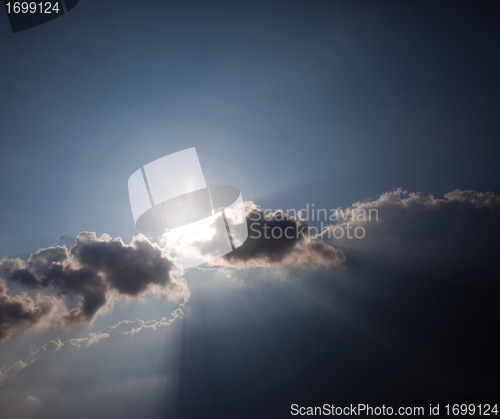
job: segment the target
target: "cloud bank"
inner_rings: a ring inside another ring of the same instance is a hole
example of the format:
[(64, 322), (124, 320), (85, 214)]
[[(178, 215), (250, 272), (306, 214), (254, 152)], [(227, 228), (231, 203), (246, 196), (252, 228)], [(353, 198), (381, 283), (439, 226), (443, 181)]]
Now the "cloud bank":
[[(281, 211), (266, 213), (252, 202), (246, 202), (247, 223), (250, 235), (243, 245), (224, 257), (211, 263), (215, 266), (240, 269), (256, 268), (297, 268), (306, 269), (331, 268), (342, 264), (351, 269), (376, 266), (405, 271), (410, 266), (413, 273), (433, 269), (462, 276), (466, 272), (478, 276), (485, 272), (500, 271), (500, 264), (497, 260), (500, 211), (500, 197), (491, 192), (455, 190), (446, 194), (441, 198), (397, 189), (380, 195), (377, 199), (358, 202), (340, 212), (354, 214), (376, 208), (378, 216), (376, 220), (353, 216), (329, 225), (322, 234), (312, 235), (307, 220), (288, 215)], [(136, 298), (148, 292), (161, 292), (173, 299), (185, 298), (189, 293), (186, 284), (178, 278), (179, 271), (175, 262), (164, 250), (140, 234), (128, 244), (105, 235), (97, 237), (95, 233), (83, 232), (77, 236), (74, 247), (58, 246), (41, 249), (31, 255), (26, 262), (16, 258), (3, 258), (0, 262), (0, 341), (4, 341), (15, 335), (53, 323), (67, 327), (90, 322), (116, 298)], [(332, 239), (328, 231), (349, 225), (353, 227), (362, 226), (365, 232), (362, 239)], [(14, 295), (9, 294), (9, 286), (23, 290)]]
[[(212, 265), (238, 269), (261, 268), (296, 268), (307, 269), (330, 268), (341, 265), (349, 267), (362, 266), (368, 262), (388, 266), (413, 266), (417, 269), (428, 270), (434, 268), (448, 271), (468, 269), (476, 273), (499, 266), (495, 255), (499, 252), (498, 237), (500, 230), (500, 197), (493, 192), (483, 192), (468, 190), (455, 190), (445, 194), (442, 198), (409, 191), (399, 188), (382, 194), (376, 199), (356, 202), (350, 208), (338, 208), (330, 211), (321, 229), (310, 227), (307, 219), (281, 211), (269, 212), (258, 207), (252, 202), (247, 202), (247, 223), (250, 236), (241, 247), (212, 263)], [(353, 232), (361, 232), (357, 237)]]
[(354, 218), (329, 226), (330, 230), (338, 226), (343, 227), (348, 223), (352, 226), (362, 226), (366, 233), (362, 240), (351, 240), (344, 238), (332, 241), (346, 252), (346, 265), (351, 267), (375, 263), (379, 266), (388, 266), (399, 267), (412, 266), (413, 270), (431, 270), (436, 269), (447, 275), (453, 273), (462, 277), (466, 270), (477, 276), (500, 270), (500, 262), (497, 257), (499, 251), (500, 215), (500, 197), (492, 192), (482, 192), (467, 190), (454, 190), (440, 198), (420, 193), (409, 192), (400, 188), (383, 194), (378, 199), (354, 203), (350, 211), (368, 211), (375, 208), (378, 213), (378, 221)]

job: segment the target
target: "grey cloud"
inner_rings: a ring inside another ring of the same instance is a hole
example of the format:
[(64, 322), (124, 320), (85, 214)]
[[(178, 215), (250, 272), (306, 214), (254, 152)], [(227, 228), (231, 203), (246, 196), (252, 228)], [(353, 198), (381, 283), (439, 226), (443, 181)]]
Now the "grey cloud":
[(1, 259), (0, 260), (0, 276), (6, 276), (11, 275), (17, 270), (23, 269), (25, 266), (24, 262), (21, 259), (17, 258), (3, 258)]
[(13, 335), (24, 332), (37, 326), (45, 318), (51, 313), (55, 306), (54, 300), (50, 297), (40, 297), (35, 301), (25, 293), (19, 295), (11, 296), (7, 294), (8, 289), (4, 281), (0, 279), (0, 341), (8, 340)]
[(71, 249), (72, 256), (82, 265), (95, 272), (99, 272), (103, 274), (108, 285), (124, 295), (135, 296), (145, 291), (149, 286), (154, 284), (164, 286), (172, 279), (170, 273), (174, 266), (172, 260), (164, 256), (160, 248), (151, 244), (144, 236), (134, 239), (131, 245), (126, 245), (120, 240), (109, 241), (97, 240), (94, 233), (81, 233), (77, 239), (77, 245)]
[(267, 214), (251, 202), (247, 202), (247, 223), (249, 231), (249, 236), (245, 243), (234, 251), (213, 263), (217, 265), (232, 267), (240, 269), (256, 267), (292, 267), (310, 268), (329, 267), (340, 264), (344, 261), (344, 255), (342, 250), (315, 237), (311, 234), (307, 222), (279, 211)]
[(13, 281), (19, 283), (24, 286), (31, 287), (36, 287), (38, 284), (37, 280), (32, 273), (26, 270), (24, 261), (18, 258), (2, 258), (0, 261), (0, 278), (8, 278)]
[[(348, 211), (351, 216), (335, 224), (329, 225), (328, 230), (317, 236), (312, 235), (306, 220), (291, 216), (279, 211), (265, 215), (263, 210), (247, 202), (247, 221), (249, 229), (249, 239), (240, 247), (212, 264), (241, 269), (255, 267), (329, 267), (343, 264), (352, 267), (375, 261), (379, 265), (405, 268), (411, 265), (413, 270), (436, 268), (447, 270), (463, 270), (466, 265), (469, 270), (476, 272), (499, 265), (494, 256), (500, 250), (498, 246), (498, 235), (500, 231), (500, 197), (492, 192), (454, 190), (440, 198), (428, 195), (397, 189), (380, 195), (377, 199), (357, 202), (343, 212)], [(344, 237), (337, 240), (331, 232), (336, 228), (350, 227), (362, 227), (364, 231), (362, 239)]]
[[(0, 264), (0, 275), (6, 280), (27, 287), (38, 295), (55, 293), (65, 308), (61, 316), (62, 323), (68, 326), (91, 321), (110, 298), (112, 294), (133, 297), (139, 296), (150, 290), (152, 286), (159, 286), (168, 294), (182, 296), (186, 294), (187, 288), (173, 277), (173, 273), (177, 269), (172, 260), (157, 246), (141, 235), (134, 237), (130, 244), (126, 244), (119, 238), (113, 240), (108, 236), (97, 237), (95, 233), (83, 232), (77, 236), (75, 245), (69, 250), (64, 246), (58, 246), (41, 249), (31, 255), (26, 263), (19, 259), (1, 259)], [(26, 295), (8, 296), (3, 286), (0, 304), (0, 324), (5, 331), (0, 331), (0, 338), (7, 338), (16, 332), (22, 333), (38, 322), (39, 318), (46, 315), (50, 310), (50, 304), (55, 305), (55, 299), (45, 301), (43, 306), (35, 307), (32, 298)]]
[(334, 242), (346, 251), (347, 265), (361, 264), (368, 260), (376, 260), (378, 264), (404, 267), (411, 266), (414, 270), (434, 268), (462, 274), (465, 268), (476, 274), (484, 270), (498, 269), (500, 265), (496, 256), (499, 250), (498, 234), (500, 233), (500, 197), (491, 192), (485, 192), (454, 190), (440, 198), (419, 193), (411, 193), (402, 189), (398, 189), (383, 194), (375, 200), (355, 203), (351, 209), (355, 211), (367, 211), (375, 208), (378, 213), (378, 220), (356, 219), (340, 223), (336, 226), (345, 227), (347, 223), (365, 228), (366, 236), (360, 240), (343, 238)]

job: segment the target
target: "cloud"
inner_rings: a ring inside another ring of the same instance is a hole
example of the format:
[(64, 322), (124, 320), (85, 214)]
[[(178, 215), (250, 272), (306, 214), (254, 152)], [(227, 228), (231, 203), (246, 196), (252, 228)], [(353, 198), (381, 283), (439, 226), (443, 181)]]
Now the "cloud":
[(36, 327), (42, 323), (42, 321), (50, 315), (57, 304), (54, 298), (46, 296), (40, 296), (34, 300), (27, 293), (23, 293), (13, 296), (7, 295), (8, 289), (4, 281), (0, 279), (0, 342), (9, 339), (12, 335), (25, 332)]
[[(381, 266), (398, 266), (404, 269), (406, 265), (418, 270), (432, 270), (432, 268), (463, 276), (465, 269), (477, 275), (499, 269), (500, 265), (496, 256), (498, 249), (498, 234), (500, 230), (500, 197), (491, 192), (482, 192), (466, 190), (455, 190), (446, 194), (441, 198), (398, 189), (383, 194), (375, 200), (354, 203), (347, 211), (352, 211), (348, 220), (342, 220), (323, 233), (323, 238), (332, 237), (331, 233), (335, 228), (362, 227), (366, 236), (360, 240), (346, 238), (336, 239), (332, 241), (346, 252), (346, 266), (361, 265), (374, 262)], [(367, 216), (374, 209), (377, 215)]]
[(102, 332), (96, 333), (91, 332), (87, 337), (71, 339), (66, 342), (67, 343), (74, 346), (79, 347), (85, 346), (86, 347), (91, 346), (91, 345), (99, 342), (104, 339), (109, 339), (110, 335), (111, 334)]
[(11, 365), (5, 368), (0, 368), (0, 386), (7, 380), (14, 377), (27, 367), (35, 363), (40, 357), (43, 353), (50, 352), (56, 352), (60, 350), (65, 344), (58, 338), (52, 340), (47, 342), (41, 346), (37, 349), (33, 350), (27, 359), (21, 360), (16, 361)]
[(241, 269), (260, 267), (295, 267), (316, 269), (330, 267), (341, 264), (344, 260), (344, 255), (342, 250), (325, 242), (311, 233), (307, 221), (287, 214), (281, 211), (277, 211), (267, 214), (263, 209), (259, 208), (252, 202), (246, 202), (247, 223), (249, 232), (248, 238), (244, 244), (232, 252), (213, 262), (212, 265), (216, 265)]
[[(0, 285), (0, 340), (5, 340), (18, 333), (22, 333), (36, 326), (42, 319), (57, 311), (60, 315), (59, 323), (65, 326), (76, 325), (92, 321), (112, 298), (135, 298), (152, 291), (159, 291), (174, 299), (185, 297), (188, 293), (185, 283), (178, 278), (179, 271), (173, 260), (158, 247), (142, 235), (135, 236), (129, 244), (125, 244), (120, 238), (113, 239), (106, 235), (99, 237), (90, 232), (82, 232), (76, 238), (76, 244), (69, 250), (64, 246), (57, 246), (41, 249), (31, 255), (26, 262), (19, 259), (11, 259), (5, 258), (0, 261), (0, 275), (3, 279)], [(35, 296), (34, 300), (27, 292), (12, 296), (8, 295), (5, 281), (25, 287)]]
[(62, 342), (60, 338), (55, 338), (49, 341), (35, 349), (24, 359), (18, 360), (11, 365), (6, 367), (0, 367), (0, 386), (6, 381), (14, 378), (27, 367), (36, 363), (45, 353), (52, 352), (57, 352), (66, 345), (76, 348), (85, 348), (106, 339), (110, 338), (111, 335), (119, 332), (124, 335), (133, 336), (145, 330), (156, 330), (163, 327), (170, 326), (178, 319), (183, 318), (185, 305), (189, 300), (190, 294), (188, 293), (174, 310), (170, 314), (169, 318), (164, 316), (158, 320), (154, 319), (148, 320), (137, 319), (133, 320), (121, 320), (114, 324), (107, 326), (103, 329), (97, 332), (89, 332), (87, 336), (79, 338), (68, 339)]

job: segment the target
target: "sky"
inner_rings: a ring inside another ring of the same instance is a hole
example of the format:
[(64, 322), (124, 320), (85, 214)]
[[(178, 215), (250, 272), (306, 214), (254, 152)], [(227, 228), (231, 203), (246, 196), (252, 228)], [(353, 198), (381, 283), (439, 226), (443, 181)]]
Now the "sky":
[[(292, 417), (292, 407), (369, 403), (374, 406), (425, 406), (460, 402), (493, 403), (500, 398), (499, 346), (495, 338), (499, 319), (500, 145), (500, 57), (500, 7), (497, 1), (266, 1), (167, 2), (115, 0), (96, 2), (81, 0), (69, 13), (43, 24), (13, 34), (6, 11), (0, 11), (0, 203), (0, 404), (3, 418), (123, 417), (168, 418), (226, 417), (271, 418)], [(247, 224), (254, 232), (277, 231), (280, 237), (251, 236), (239, 249), (217, 260), (185, 272), (156, 236), (135, 228), (126, 181), (135, 170), (157, 158), (195, 146), (208, 183), (237, 185), (246, 203)]]

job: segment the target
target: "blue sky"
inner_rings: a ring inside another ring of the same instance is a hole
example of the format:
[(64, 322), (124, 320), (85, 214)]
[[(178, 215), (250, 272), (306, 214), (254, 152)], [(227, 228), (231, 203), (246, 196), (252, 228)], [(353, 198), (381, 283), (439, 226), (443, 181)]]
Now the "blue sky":
[[(37, 250), (73, 241), (83, 230), (122, 238), (127, 245), (136, 233), (128, 200), (127, 179), (136, 169), (158, 157), (195, 146), (208, 181), (238, 185), (245, 199), (267, 209), (303, 208), (308, 202), (322, 208), (348, 207), (360, 200), (381, 211), (381, 223), (367, 226), (367, 240), (327, 242), (346, 257), (321, 266), (315, 249), (305, 246), (292, 250), (274, 243), (279, 260), (266, 259), (246, 268), (239, 265), (239, 253), (222, 269), (187, 272), (182, 278), (191, 294), (183, 316), (170, 325), (128, 336), (116, 333), (86, 348), (64, 347), (44, 355), (0, 387), (0, 400), (12, 417), (40, 417), (40, 412), (59, 418), (76, 409), (86, 414), (156, 417), (198, 417), (204, 410), (219, 418), (249, 409), (248, 417), (288, 417), (290, 402), (320, 404), (390, 400), (416, 404), (457, 400), (498, 388), (494, 368), (486, 372), (493, 346), (480, 361), (478, 348), (456, 349), (455, 327), (471, 333), (488, 332), (499, 314), (488, 291), (498, 291), (495, 235), (498, 231), (499, 194), (499, 8), (497, 2), (350, 2), (346, 1), (196, 2), (110, 1), (100, 4), (82, 0), (71, 12), (48, 23), (12, 34), (6, 12), (0, 19), (0, 178), (2, 194), (0, 209), (0, 257), (26, 259)], [(72, 339), (98, 331), (123, 319), (162, 319), (179, 305), (163, 295), (123, 296), (118, 285), (113, 308), (75, 329), (23, 330), (2, 343), (3, 369), (51, 339)], [(3, 273), (10, 295), (21, 295), (22, 285)], [(469, 361), (461, 369), (454, 362), (465, 355)], [(297, 267), (298, 254), (311, 262)]]

